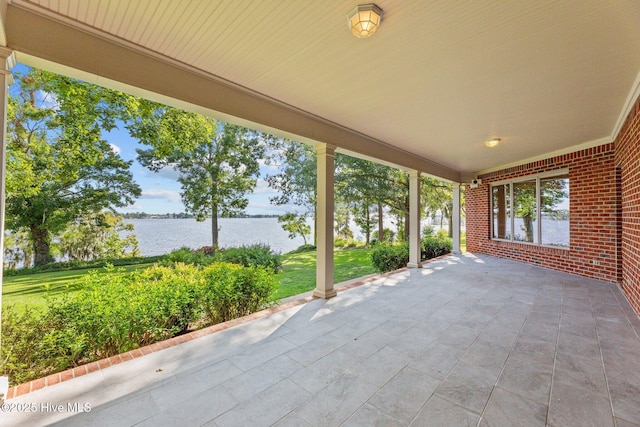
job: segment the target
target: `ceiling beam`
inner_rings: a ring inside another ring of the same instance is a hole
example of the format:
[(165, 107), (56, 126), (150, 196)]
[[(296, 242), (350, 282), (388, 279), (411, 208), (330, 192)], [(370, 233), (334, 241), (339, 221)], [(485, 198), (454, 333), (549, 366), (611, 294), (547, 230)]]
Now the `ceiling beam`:
[(459, 172), (390, 145), (233, 83), (133, 45), (72, 22), (63, 22), (43, 13), (14, 4), (9, 4), (5, 23), (8, 47), (25, 54), (122, 84), (130, 88), (139, 88), (147, 92), (157, 94), (169, 100), (177, 100), (181, 107), (193, 106), (192, 110), (205, 109), (218, 118), (262, 130), (266, 128), (279, 131), (302, 142), (313, 143), (329, 143), (347, 152), (380, 160), (407, 169), (412, 169), (453, 182), (461, 182)]

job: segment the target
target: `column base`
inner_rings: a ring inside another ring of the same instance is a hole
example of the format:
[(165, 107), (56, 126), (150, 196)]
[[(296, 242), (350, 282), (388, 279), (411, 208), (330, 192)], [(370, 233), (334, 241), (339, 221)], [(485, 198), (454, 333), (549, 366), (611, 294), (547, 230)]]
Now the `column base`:
[(422, 263), (415, 263), (409, 262), (407, 265), (408, 268), (422, 268)]
[(316, 288), (313, 292), (313, 296), (316, 297), (325, 299), (329, 299), (336, 296), (337, 294), (338, 293), (334, 290), (336, 289), (331, 289), (325, 290)]

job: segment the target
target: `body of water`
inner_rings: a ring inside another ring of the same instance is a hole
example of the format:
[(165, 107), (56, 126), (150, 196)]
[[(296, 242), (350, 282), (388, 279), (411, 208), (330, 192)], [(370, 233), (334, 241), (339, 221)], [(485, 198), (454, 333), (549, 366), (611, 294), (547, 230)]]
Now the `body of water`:
[[(211, 228), (210, 219), (200, 223), (194, 219), (126, 219), (127, 223), (133, 224), (134, 232), (137, 236), (140, 250), (143, 256), (161, 255), (184, 246), (194, 249), (211, 245)], [(277, 218), (218, 218), (219, 232), (219, 246), (223, 248), (262, 243), (267, 244), (276, 252), (285, 253), (295, 249), (305, 243), (301, 237), (290, 239), (287, 232), (283, 230)]]

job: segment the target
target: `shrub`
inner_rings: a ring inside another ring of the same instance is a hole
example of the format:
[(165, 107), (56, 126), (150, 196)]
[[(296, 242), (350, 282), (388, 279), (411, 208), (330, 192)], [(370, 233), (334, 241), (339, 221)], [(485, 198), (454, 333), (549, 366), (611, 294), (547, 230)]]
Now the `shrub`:
[(279, 286), (276, 277), (271, 271), (261, 266), (244, 267), (237, 264), (227, 263), (216, 263), (203, 269), (202, 273), (203, 280), (200, 285), (198, 296), (199, 303), (202, 305), (205, 316), (209, 323), (214, 324), (249, 314), (261, 309), (273, 302), (273, 297)]
[(256, 266), (262, 266), (276, 273), (280, 271), (282, 264), (281, 256), (271, 250), (270, 246), (263, 244), (256, 244), (252, 245), (244, 246), (233, 248), (227, 248), (218, 251), (214, 257), (217, 262), (225, 262), (237, 264), (247, 267)]
[(165, 259), (158, 264), (165, 266), (171, 266), (172, 264), (179, 263), (190, 264), (200, 266), (210, 265), (215, 261), (214, 257), (210, 255), (202, 248), (194, 251), (188, 247), (183, 247), (172, 251), (166, 255)]
[(393, 245), (389, 244), (378, 244), (372, 249), (371, 256), (372, 264), (377, 271), (382, 272), (392, 271), (406, 266), (409, 260), (409, 247), (407, 243)]
[(177, 263), (173, 268), (157, 266), (127, 275), (103, 274), (92, 272), (80, 279), (83, 289), (78, 293), (64, 299), (51, 299), (48, 305), (48, 314), (58, 334), (83, 338), (84, 351), (71, 362), (76, 363), (80, 359), (93, 360), (118, 354), (145, 345), (172, 337), (186, 330), (189, 324), (198, 318), (200, 314), (196, 306), (196, 286), (199, 279), (199, 271), (196, 267)]
[(428, 236), (423, 238), (421, 244), (422, 248), (421, 255), (423, 259), (429, 259), (437, 257), (446, 254), (450, 253), (452, 250), (452, 239), (447, 237), (442, 237), (439, 235), (437, 236)]
[(395, 232), (392, 230), (384, 227), (383, 232), (383, 238), (379, 238), (379, 233), (377, 230), (373, 232), (372, 237), (372, 239), (380, 241), (388, 242), (392, 242), (393, 241), (395, 237)]
[(289, 252), (289, 254), (293, 254), (300, 253), (315, 251), (317, 249), (315, 245), (307, 244), (300, 246), (294, 250)]

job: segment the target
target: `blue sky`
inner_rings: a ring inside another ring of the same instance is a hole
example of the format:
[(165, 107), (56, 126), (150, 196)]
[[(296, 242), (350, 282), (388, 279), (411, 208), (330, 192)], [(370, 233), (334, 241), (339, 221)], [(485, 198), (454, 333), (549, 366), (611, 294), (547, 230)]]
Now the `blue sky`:
[[(142, 196), (136, 200), (135, 204), (129, 207), (119, 209), (120, 212), (172, 213), (176, 213), (185, 211), (180, 195), (180, 185), (177, 181), (178, 176), (177, 172), (170, 168), (166, 168), (157, 173), (151, 172), (136, 161), (136, 148), (144, 148), (145, 146), (138, 144), (136, 140), (130, 137), (123, 125), (118, 128), (104, 134), (104, 138), (111, 144), (113, 149), (125, 160), (134, 160), (131, 169), (135, 181), (142, 187)], [(252, 194), (248, 194), (249, 204), (246, 214), (281, 214), (288, 210), (296, 210), (295, 206), (273, 206), (268, 199), (276, 194), (267, 184), (265, 180), (266, 175), (276, 173), (276, 167), (261, 164), (260, 175), (256, 188)]]
[[(180, 198), (180, 185), (177, 181), (178, 174), (170, 168), (166, 168), (157, 173), (153, 173), (137, 162), (136, 157), (136, 148), (145, 148), (129, 135), (121, 122), (118, 127), (110, 132), (104, 132), (103, 136), (112, 146), (113, 150), (125, 160), (134, 160), (131, 169), (135, 181), (142, 189), (142, 196), (130, 207), (117, 209), (122, 212), (171, 213), (185, 212), (185, 208)], [(265, 179), (266, 175), (276, 173), (277, 167), (262, 164), (256, 188), (252, 194), (248, 194), (249, 203), (246, 214), (281, 214), (288, 211), (301, 211), (295, 206), (274, 206), (269, 202), (269, 198), (275, 196), (276, 192), (267, 186)], [(12, 71), (25, 75), (30, 68), (22, 64), (18, 64)], [(17, 87), (11, 87), (10, 92), (17, 91)]]

